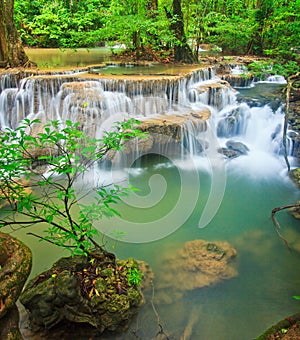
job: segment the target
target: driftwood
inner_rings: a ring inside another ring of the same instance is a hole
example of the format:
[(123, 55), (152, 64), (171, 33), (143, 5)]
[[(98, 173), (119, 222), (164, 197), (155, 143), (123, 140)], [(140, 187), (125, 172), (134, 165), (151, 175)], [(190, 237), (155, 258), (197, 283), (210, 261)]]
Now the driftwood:
[(291, 250), (291, 248), (287, 241), (282, 235), (279, 230), (281, 227), (279, 223), (276, 218), (275, 214), (279, 211), (287, 209), (296, 207), (300, 207), (300, 203), (296, 203), (294, 204), (286, 205), (281, 207), (277, 207), (272, 210), (272, 220), (276, 231), (279, 237), (283, 240), (287, 247)]

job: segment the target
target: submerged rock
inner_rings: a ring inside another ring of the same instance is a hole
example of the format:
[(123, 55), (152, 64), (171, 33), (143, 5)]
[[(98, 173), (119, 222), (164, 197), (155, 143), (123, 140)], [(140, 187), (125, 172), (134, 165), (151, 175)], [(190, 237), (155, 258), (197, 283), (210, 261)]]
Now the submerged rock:
[(138, 278), (141, 278), (138, 264), (134, 259), (120, 260), (98, 251), (92, 253), (90, 257), (78, 256), (63, 258), (56, 262), (51, 269), (41, 274), (30, 282), (21, 296), (20, 301), (30, 313), (32, 323), (43, 328), (50, 329), (62, 322), (71, 322), (81, 324), (88, 324), (96, 328), (101, 333), (105, 331), (121, 331), (127, 328), (128, 324), (143, 302), (143, 296), (138, 285)]
[(30, 273), (32, 261), (32, 257), (30, 249), (17, 239), (7, 234), (0, 232), (0, 320), (8, 311), (13, 308)]
[(236, 250), (227, 242), (209, 242), (202, 240), (193, 240), (185, 243), (183, 247), (166, 259), (161, 266), (161, 273), (157, 278), (157, 298), (159, 302), (172, 302), (174, 298), (179, 298), (187, 291), (200, 288), (205, 287), (225, 279), (229, 279), (236, 276), (237, 272), (232, 262), (233, 259), (237, 254)]

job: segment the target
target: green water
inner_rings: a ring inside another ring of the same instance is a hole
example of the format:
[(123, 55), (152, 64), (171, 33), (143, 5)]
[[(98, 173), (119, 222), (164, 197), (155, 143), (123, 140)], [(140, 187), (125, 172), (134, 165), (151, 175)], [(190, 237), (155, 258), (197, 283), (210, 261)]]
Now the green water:
[[(300, 259), (300, 235), (299, 222), (285, 212), (280, 213), (279, 220), (283, 227), (282, 231), (294, 250), (290, 252), (276, 234), (270, 217), (272, 208), (294, 202), (299, 198), (299, 191), (282, 175), (275, 175), (268, 180), (251, 179), (246, 175), (238, 175), (229, 171), (227, 175), (226, 191), (220, 207), (212, 222), (200, 230), (197, 226), (203, 206), (203, 201), (206, 201), (210, 187), (208, 174), (200, 171), (201, 188), (196, 208), (183, 226), (167, 237), (153, 243), (134, 244), (117, 242), (114, 246), (119, 257), (133, 256), (148, 261), (157, 277), (164, 274), (160, 272), (161, 263), (167, 254), (174, 251), (187, 241), (197, 239), (212, 241), (228, 241), (239, 252), (233, 264), (239, 272), (237, 277), (219, 282), (211, 286), (186, 292), (182, 297), (169, 304), (157, 304), (162, 323), (169, 334), (179, 339), (190, 320), (196, 320), (193, 326), (191, 339), (222, 340), (229, 340), (251, 339), (280, 319), (299, 311), (299, 302), (292, 299), (292, 296), (298, 294), (300, 287), (299, 263)], [(181, 192), (177, 169), (167, 166), (158, 168), (148, 163), (145, 171), (134, 177), (133, 184), (144, 188), (152, 173), (159, 173), (168, 181), (166, 198), (170, 194), (173, 200)], [(154, 313), (148, 303), (139, 316), (138, 321), (141, 339), (150, 339), (156, 332), (157, 326)], [(156, 207), (142, 211), (125, 206), (120, 208), (123, 218), (142, 220), (141, 215), (147, 220), (151, 215), (159, 218), (158, 210), (165, 204), (163, 199)], [(175, 280), (180, 273), (174, 273)]]
[(27, 48), (25, 51), (31, 61), (37, 63), (38, 67), (43, 68), (68, 67), (83, 67), (88, 65), (99, 64), (106, 61), (112, 60), (110, 48), (104, 48), (84, 49), (63, 49)]
[[(135, 257), (149, 263), (157, 279), (164, 274), (161, 270), (161, 264), (168, 255), (181, 247), (187, 241), (198, 239), (213, 241), (227, 241), (236, 249), (238, 254), (232, 263), (239, 273), (236, 277), (221, 281), (211, 286), (184, 292), (181, 298), (174, 298), (172, 303), (166, 304), (156, 300), (155, 305), (165, 332), (173, 339), (180, 339), (188, 324), (192, 324), (190, 339), (213, 340), (243, 340), (252, 339), (274, 323), (287, 316), (299, 311), (299, 301), (293, 300), (292, 295), (299, 295), (300, 285), (299, 265), (300, 261), (300, 234), (299, 223), (285, 211), (278, 213), (278, 219), (282, 225), (282, 232), (294, 250), (290, 252), (276, 234), (271, 219), (271, 210), (275, 207), (295, 202), (299, 197), (299, 192), (283, 173), (275, 173), (267, 179), (258, 177), (249, 177), (247, 173), (240, 172), (229, 167), (226, 176), (226, 188), (222, 202), (213, 219), (205, 228), (198, 228), (199, 219), (211, 188), (211, 181), (209, 172), (199, 169), (200, 188), (195, 207), (186, 221), (182, 226), (165, 238), (149, 243), (131, 243), (110, 239), (105, 239), (107, 247), (114, 250), (119, 258)], [(151, 176), (156, 175), (154, 181), (162, 177), (166, 182), (166, 193), (152, 207), (142, 208), (135, 208), (125, 203), (118, 204), (118, 208), (122, 215), (122, 219), (142, 223), (155, 220), (159, 221), (166, 212), (171, 211), (181, 193), (181, 173), (192, 171), (174, 166), (168, 161), (162, 158), (148, 156), (133, 166), (130, 177), (131, 183), (141, 189), (135, 202), (151, 196)], [(106, 338), (109, 339), (134, 339), (132, 331), (136, 330), (141, 339), (152, 339), (158, 331), (158, 326), (156, 316), (150, 303), (152, 293), (147, 293), (147, 302), (131, 325), (127, 333)], [(34, 258), (32, 277), (49, 266), (63, 254), (61, 250), (30, 237), (22, 230), (16, 234), (32, 248)], [(103, 225), (122, 230), (122, 222), (118, 220), (103, 221)], [(174, 281), (180, 272), (174, 274)], [(194, 186), (194, 181), (186, 185)], [(186, 202), (187, 206), (195, 202)]]

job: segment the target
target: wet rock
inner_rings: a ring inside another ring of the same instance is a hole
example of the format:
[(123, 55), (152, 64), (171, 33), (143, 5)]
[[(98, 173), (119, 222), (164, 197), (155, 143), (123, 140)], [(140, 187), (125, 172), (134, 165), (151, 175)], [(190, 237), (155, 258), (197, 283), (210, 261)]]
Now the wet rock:
[(32, 257), (31, 252), (28, 247), (23, 244), (22, 242), (7, 234), (0, 232), (0, 319), (5, 316), (8, 311), (13, 308), (17, 300), (30, 273), (32, 261)]
[[(294, 208), (290, 208), (289, 211), (289, 212), (294, 218), (299, 219), (300, 219), (300, 207), (292, 207)], [(299, 204), (300, 204), (300, 201), (296, 202)]]
[(137, 127), (142, 131), (147, 131), (148, 133), (155, 134), (164, 135), (170, 137), (176, 141), (181, 141), (182, 135), (182, 131), (186, 126), (190, 124), (196, 128), (198, 132), (205, 131), (207, 127), (206, 125), (206, 121), (210, 116), (210, 111), (206, 108), (201, 111), (190, 111), (184, 114), (177, 113), (165, 115), (160, 116), (147, 119), (141, 121), (141, 124)]
[(185, 243), (183, 247), (162, 261), (160, 275), (158, 272), (156, 283), (156, 295), (158, 302), (170, 303), (175, 299), (179, 298), (187, 291), (204, 287), (215, 283), (225, 279), (229, 279), (236, 276), (237, 272), (232, 261), (236, 257), (237, 253), (235, 249), (227, 242), (209, 242), (202, 240), (193, 240)]
[(294, 146), (293, 155), (298, 158), (299, 162), (300, 160), (300, 79), (299, 75), (296, 81), (295, 81), (291, 90), (290, 105), (289, 118), (289, 122), (291, 129), (296, 133), (291, 137), (294, 144)]
[[(121, 151), (121, 152), (109, 151), (107, 157), (110, 161), (115, 162), (122, 156), (122, 153), (126, 155), (127, 158), (130, 153), (134, 158), (136, 151), (140, 154), (152, 152), (159, 152), (160, 148), (170, 147), (171, 152), (172, 145), (176, 144), (175, 150), (180, 152), (181, 149), (180, 142), (184, 148), (189, 149), (190, 145), (188, 145), (192, 140), (193, 142), (195, 151), (199, 153), (207, 146), (204, 141), (200, 140), (197, 135), (202, 132), (205, 132), (207, 128), (206, 120), (210, 118), (210, 111), (206, 108), (200, 111), (195, 111), (191, 110), (183, 115), (178, 112), (172, 114), (162, 115), (151, 118), (141, 120), (141, 123), (135, 127), (148, 134), (142, 138), (137, 139), (137, 138), (126, 141)], [(130, 163), (130, 160), (125, 160)]]
[(140, 287), (133, 282), (131, 284), (127, 274), (133, 270), (140, 270), (137, 263), (134, 259), (117, 260), (99, 251), (92, 253), (90, 257), (78, 256), (63, 258), (56, 262), (50, 270), (44, 272), (34, 279), (30, 281), (20, 298), (21, 302), (29, 312), (32, 324), (43, 328), (50, 329), (62, 322), (70, 322), (78, 324), (88, 324), (94, 327), (101, 333), (105, 331), (122, 331), (127, 328), (131, 319), (138, 312), (140, 305), (144, 302)]
[(223, 147), (218, 149), (218, 152), (222, 154), (226, 157), (230, 159), (236, 158), (240, 156), (245, 155), (248, 153), (249, 149), (246, 145), (240, 142), (230, 140), (226, 142), (226, 144), (227, 148)]
[(231, 159), (239, 157), (241, 154), (237, 151), (228, 149), (223, 147), (224, 148), (220, 148), (219, 147), (218, 152), (222, 154), (227, 158)]
[(294, 169), (289, 172), (289, 176), (294, 183), (300, 188), (300, 168), (296, 168)]
[(226, 145), (229, 150), (232, 150), (237, 152), (242, 155), (246, 155), (248, 153), (249, 149), (246, 145), (240, 142), (235, 141), (231, 140), (230, 140), (226, 142)]
[(227, 138), (235, 136), (244, 134), (250, 114), (248, 107), (244, 105), (239, 106), (235, 107), (228, 112), (225, 113), (218, 123), (217, 130), (217, 136), (220, 137), (225, 137)]
[[(202, 84), (190, 90), (189, 96), (191, 101), (197, 101), (197, 97), (200, 96), (205, 103), (219, 109), (223, 108), (225, 105), (229, 104), (230, 98), (229, 93), (233, 91), (228, 82), (224, 80), (214, 80), (214, 82), (210, 82)], [(226, 97), (227, 102), (223, 102)], [(204, 97), (206, 98), (206, 102), (205, 102)]]
[(254, 77), (252, 74), (248, 73), (244, 73), (242, 74), (230, 74), (224, 75), (223, 74), (222, 79), (228, 82), (232, 87), (236, 87), (241, 88), (250, 87), (253, 81), (254, 81)]

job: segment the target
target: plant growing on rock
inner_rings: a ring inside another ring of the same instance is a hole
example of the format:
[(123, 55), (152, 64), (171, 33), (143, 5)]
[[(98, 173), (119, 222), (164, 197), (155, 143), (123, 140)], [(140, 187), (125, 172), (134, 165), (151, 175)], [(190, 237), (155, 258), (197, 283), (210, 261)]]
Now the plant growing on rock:
[[(135, 120), (118, 123), (113, 131), (105, 133), (101, 139), (89, 138), (81, 128), (79, 124), (68, 121), (63, 125), (57, 121), (53, 121), (43, 127), (39, 120), (26, 120), (15, 130), (7, 129), (0, 134), (0, 203), (2, 207), (0, 219), (0, 227), (8, 226), (20, 228), (31, 226), (35, 224), (46, 223), (47, 228), (42, 235), (36, 232), (29, 232), (34, 236), (69, 250), (72, 255), (89, 254), (90, 248), (101, 247), (93, 240), (97, 230), (93, 228), (93, 221), (119, 213), (110, 206), (119, 201), (121, 196), (126, 195), (129, 189), (114, 185), (109, 188), (101, 186), (95, 190), (94, 200), (87, 205), (81, 204), (81, 200), (88, 192), (78, 194), (75, 190), (76, 181), (97, 162), (101, 161), (109, 150), (120, 150), (125, 140), (142, 135), (140, 131), (134, 128)], [(40, 165), (47, 167), (42, 172)]]
[[(43, 233), (36, 231), (28, 232), (40, 239), (64, 248), (71, 252), (72, 257), (61, 259), (49, 270), (39, 275), (30, 282), (19, 299), (29, 311), (34, 323), (45, 328), (50, 328), (65, 320), (79, 323), (84, 322), (96, 327), (101, 333), (105, 330), (121, 330), (136, 312), (143, 300), (138, 286), (141, 276), (137, 263), (134, 259), (119, 260), (95, 241), (95, 236), (98, 232), (93, 226), (93, 222), (104, 217), (109, 217), (119, 213), (111, 206), (132, 188), (123, 188), (118, 185), (80, 190), (76, 190), (77, 182), (94, 165), (103, 159), (109, 150), (120, 150), (125, 141), (134, 137), (140, 137), (144, 134), (135, 128), (137, 121), (133, 120), (116, 124), (115, 129), (104, 134), (101, 139), (89, 138), (78, 123), (53, 121), (43, 126), (39, 120), (26, 120), (15, 130), (7, 129), (0, 133), (0, 218), (0, 227), (23, 228), (40, 224), (48, 226)], [(82, 199), (92, 191), (94, 199), (88, 204), (82, 204)]]

